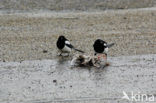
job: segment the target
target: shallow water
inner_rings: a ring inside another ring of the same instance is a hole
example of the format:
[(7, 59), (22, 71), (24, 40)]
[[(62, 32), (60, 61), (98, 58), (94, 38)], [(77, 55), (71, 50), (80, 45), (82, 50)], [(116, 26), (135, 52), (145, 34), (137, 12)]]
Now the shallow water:
[(122, 95), (123, 97), (122, 91), (126, 91), (128, 94), (132, 91), (138, 93), (138, 92), (150, 94), (156, 94), (156, 69), (155, 71), (156, 63), (156, 55), (139, 55), (137, 56), (130, 56), (116, 57), (112, 57), (108, 59), (110, 66), (103, 69), (89, 68), (76, 67), (72, 68), (70, 66), (70, 60), (64, 60), (60, 59), (52, 60), (38, 60), (18, 62), (0, 62), (0, 102), (3, 103), (9, 102), (14, 103), (20, 102), (39, 103), (65, 102), (69, 103), (69, 102), (73, 103), (89, 101), (87, 102), (95, 102), (100, 103), (105, 101), (110, 102), (114, 102), (125, 103), (126, 101), (121, 99)]

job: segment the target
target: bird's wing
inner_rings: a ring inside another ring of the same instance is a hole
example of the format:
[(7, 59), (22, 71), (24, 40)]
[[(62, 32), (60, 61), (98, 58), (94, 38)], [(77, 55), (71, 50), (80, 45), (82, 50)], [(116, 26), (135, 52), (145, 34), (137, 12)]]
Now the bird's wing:
[(65, 41), (65, 45), (70, 48), (74, 49), (74, 50), (79, 52), (84, 53), (84, 51), (74, 48), (73, 44), (72, 46), (69, 41)]
[(69, 47), (70, 48), (74, 48), (72, 44), (71, 46), (71, 43), (69, 41), (65, 41), (65, 45)]

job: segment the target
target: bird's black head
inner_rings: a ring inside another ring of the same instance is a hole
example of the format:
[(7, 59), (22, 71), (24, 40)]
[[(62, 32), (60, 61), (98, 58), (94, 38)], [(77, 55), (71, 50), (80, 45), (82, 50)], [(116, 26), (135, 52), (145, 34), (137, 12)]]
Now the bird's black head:
[(94, 43), (93, 47), (97, 46), (95, 45), (104, 46), (106, 49), (107, 45), (107, 42), (104, 41), (100, 39), (97, 39)]
[(56, 44), (59, 49), (63, 49), (65, 45), (65, 41), (68, 40), (63, 36), (62, 35), (60, 36), (59, 37)]
[(107, 48), (107, 42), (104, 41), (100, 39), (98, 39), (94, 42), (93, 46), (96, 53), (102, 53), (106, 50), (104, 49)]
[(63, 41), (68, 40), (62, 35), (61, 36), (60, 35), (58, 39), (59, 41)]

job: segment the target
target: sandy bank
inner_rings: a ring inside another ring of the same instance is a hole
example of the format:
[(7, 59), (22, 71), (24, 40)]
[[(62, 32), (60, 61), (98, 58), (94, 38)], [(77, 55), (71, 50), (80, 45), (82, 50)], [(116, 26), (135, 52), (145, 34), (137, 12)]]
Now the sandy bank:
[[(109, 55), (112, 56), (133, 55), (148, 54), (152, 54), (156, 53), (156, 22), (156, 10), (153, 8), (146, 9), (120, 10), (110, 10), (102, 12), (94, 12), (62, 13), (48, 13), (50, 12), (42, 13), (29, 13), (1, 14), (0, 17), (0, 60), (3, 61), (16, 61), (31, 60), (50, 59), (54, 59), (57, 52), (56, 45), (55, 47), (56, 40), (59, 35), (64, 35), (71, 41), (74, 46), (87, 52), (88, 53), (93, 52), (92, 44), (98, 37), (109, 42), (114, 42), (117, 44), (110, 50)], [(47, 53), (44, 52), (46, 49)]]

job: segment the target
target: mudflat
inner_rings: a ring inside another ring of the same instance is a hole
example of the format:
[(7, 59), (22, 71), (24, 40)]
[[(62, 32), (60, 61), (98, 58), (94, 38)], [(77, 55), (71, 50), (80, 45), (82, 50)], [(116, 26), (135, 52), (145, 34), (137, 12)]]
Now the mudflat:
[(101, 38), (109, 43), (115, 42), (115, 46), (111, 48), (108, 55), (113, 57), (114, 56), (133, 55), (148, 54), (152, 54), (156, 53), (156, 8), (149, 8), (144, 9), (139, 9), (117, 10), (109, 10), (101, 12), (66, 12), (68, 13), (60, 12), (41, 12), (23, 13), (5, 14), (1, 13), (0, 16), (0, 61), (19, 61), (28, 60), (49, 59), (53, 59), (56, 57), (57, 51), (56, 45), (56, 41), (59, 35), (65, 35), (71, 42), (75, 47), (83, 50), (87, 53), (93, 52), (93, 48), (92, 46), (94, 42), (97, 38)]

